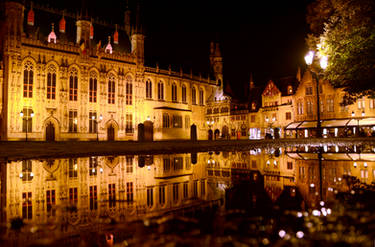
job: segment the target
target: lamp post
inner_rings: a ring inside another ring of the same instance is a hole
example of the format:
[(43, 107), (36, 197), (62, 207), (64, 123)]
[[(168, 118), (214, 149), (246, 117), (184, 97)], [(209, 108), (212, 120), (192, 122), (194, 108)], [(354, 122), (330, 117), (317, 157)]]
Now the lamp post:
[(21, 116), (22, 120), (26, 120), (26, 139), (24, 140), (28, 141), (28, 124), (29, 120), (30, 120), (34, 117), (34, 113), (32, 110), (29, 117), (28, 114), (28, 109), (26, 112), (26, 117), (25, 114), (23, 111), (23, 109), (20, 113), (20, 118)]
[(92, 120), (95, 122), (96, 126), (97, 140), (98, 141), (99, 141), (98, 128), (98, 124), (102, 121), (103, 117), (101, 113), (99, 116), (99, 120), (96, 120), (96, 116), (94, 115), (92, 116)]
[[(322, 137), (321, 127), (320, 114), (320, 107), (319, 88), (319, 74), (314, 72), (311, 67), (313, 66), (311, 66), (313, 63), (315, 55), (315, 52), (311, 51), (309, 51), (307, 55), (305, 57), (305, 61), (308, 66), (309, 69), (312, 74), (313, 77), (316, 81), (316, 94), (317, 100), (316, 98), (317, 104), (317, 137)], [(328, 63), (328, 58), (325, 56), (324, 56), (320, 58), (320, 66), (324, 71), (327, 67)]]

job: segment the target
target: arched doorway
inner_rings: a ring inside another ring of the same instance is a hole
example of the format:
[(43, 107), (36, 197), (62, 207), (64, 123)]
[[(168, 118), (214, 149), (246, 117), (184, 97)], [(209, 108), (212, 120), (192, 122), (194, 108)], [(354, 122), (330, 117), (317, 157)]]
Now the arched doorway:
[(229, 139), (229, 130), (227, 126), (223, 126), (222, 131), (222, 138), (227, 139)]
[(213, 140), (213, 131), (210, 129), (208, 132), (208, 140)]
[(214, 138), (215, 140), (219, 139), (220, 136), (220, 132), (217, 128), (214, 132)]
[(55, 141), (55, 128), (53, 123), (51, 122), (49, 122), (46, 126), (46, 141)]
[(115, 130), (112, 124), (107, 128), (107, 135), (108, 141), (114, 141), (115, 139)]

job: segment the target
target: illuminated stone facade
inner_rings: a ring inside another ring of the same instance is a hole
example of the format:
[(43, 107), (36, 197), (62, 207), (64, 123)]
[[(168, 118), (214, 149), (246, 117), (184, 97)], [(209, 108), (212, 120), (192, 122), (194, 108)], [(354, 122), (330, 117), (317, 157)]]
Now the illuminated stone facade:
[[(1, 23), (1, 30), (0, 103), (0, 136), (2, 140), (23, 140), (27, 138), (33, 140), (106, 140), (136, 140), (138, 135), (138, 124), (150, 121), (153, 126), (153, 139), (190, 139), (190, 125), (197, 125), (197, 135), (199, 139), (207, 139), (207, 131), (205, 125), (205, 106), (208, 100), (222, 91), (222, 59), (218, 45), (212, 47), (210, 58), (211, 65), (214, 75), (205, 78), (186, 73), (144, 66), (144, 35), (138, 19), (131, 25), (130, 10), (125, 10), (125, 24), (121, 26), (113, 26), (100, 22), (95, 22), (82, 15), (77, 19), (72, 15), (39, 6), (32, 7), (23, 5), (15, 1), (5, 1), (2, 5), (4, 17)], [(43, 34), (44, 25), (50, 26)], [(53, 25), (56, 20), (60, 25)]]

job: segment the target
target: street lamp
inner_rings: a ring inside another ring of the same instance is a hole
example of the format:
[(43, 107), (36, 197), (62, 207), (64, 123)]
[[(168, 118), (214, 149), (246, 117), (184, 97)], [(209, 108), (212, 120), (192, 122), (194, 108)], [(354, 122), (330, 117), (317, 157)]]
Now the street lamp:
[[(315, 54), (313, 51), (309, 51), (307, 55), (305, 57), (305, 61), (308, 66), (309, 69), (312, 74), (312, 75), (316, 81), (316, 85), (317, 109), (317, 137), (321, 137), (322, 136), (321, 129), (320, 112), (320, 108), (319, 89), (319, 74), (314, 72), (311, 68), (311, 66), (314, 60)], [(328, 64), (328, 59), (326, 56), (322, 56), (320, 59), (320, 65), (321, 69), (325, 70), (327, 68)]]
[(29, 117), (28, 114), (28, 110), (26, 110), (26, 117), (25, 114), (23, 111), (23, 109), (20, 113), (20, 117), (24, 120), (26, 120), (26, 141), (28, 141), (28, 124), (29, 120), (30, 120), (34, 117), (34, 113), (32, 110)]
[(101, 113), (99, 116), (99, 120), (96, 120), (96, 116), (94, 115), (92, 115), (92, 120), (95, 122), (96, 126), (97, 140), (98, 141), (99, 141), (98, 128), (98, 124), (102, 121), (103, 117)]

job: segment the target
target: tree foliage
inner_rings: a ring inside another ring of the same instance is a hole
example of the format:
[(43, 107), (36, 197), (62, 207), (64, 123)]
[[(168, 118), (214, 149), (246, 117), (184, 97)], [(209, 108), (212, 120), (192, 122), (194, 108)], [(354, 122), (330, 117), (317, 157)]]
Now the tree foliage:
[(351, 103), (356, 99), (365, 95), (375, 96), (375, 0), (317, 0), (308, 6), (307, 22), (310, 26), (311, 32), (308, 36), (307, 40), (308, 46), (312, 49), (317, 49), (320, 56), (324, 55), (328, 57), (328, 66), (323, 75), (324, 79), (328, 80), (336, 87), (343, 88), (347, 93), (346, 103)]

